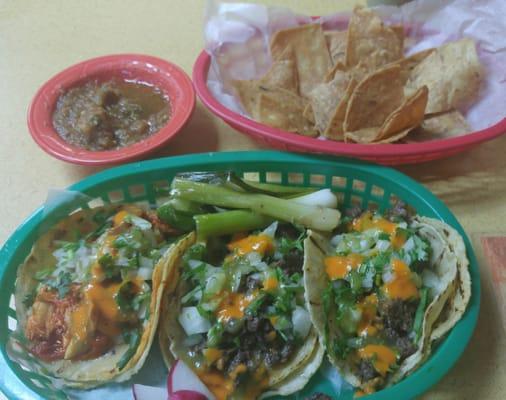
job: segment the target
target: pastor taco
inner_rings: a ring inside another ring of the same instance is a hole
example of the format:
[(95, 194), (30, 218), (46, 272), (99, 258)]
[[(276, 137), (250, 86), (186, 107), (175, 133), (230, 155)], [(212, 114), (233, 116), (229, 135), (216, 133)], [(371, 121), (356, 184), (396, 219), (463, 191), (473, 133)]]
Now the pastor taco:
[(15, 290), (16, 310), (18, 323), (17, 330), (10, 340), (30, 354), (44, 373), (62, 380), (66, 386), (87, 388), (113, 381), (125, 381), (140, 369), (149, 351), (157, 326), (162, 292), (170, 273), (171, 260), (168, 251), (170, 238), (178, 233), (160, 222), (154, 212), (132, 205), (121, 205), (82, 210), (65, 218), (36, 241), (30, 254), (18, 270)]
[(304, 258), (302, 245), (305, 232), (299, 232), (294, 226), (275, 222), (263, 231), (209, 238), (205, 241), (196, 241), (194, 234), (190, 234), (180, 241), (171, 252), (177, 253), (174, 285), (166, 290), (162, 304), (162, 315), (160, 323), (160, 345), (166, 362), (169, 366), (175, 358), (184, 360), (208, 387), (218, 400), (233, 399), (255, 399), (275, 394), (288, 395), (301, 389), (320, 366), (324, 352), (305, 305), (302, 273)]
[(307, 261), (304, 272), (306, 298), (313, 323), (327, 351), (330, 360), (348, 382), (358, 389), (359, 394), (371, 393), (398, 381), (410, 373), (429, 357), (433, 340), (440, 338), (462, 317), (470, 296), (470, 281), (464, 244), (459, 234), (447, 225), (434, 219), (410, 215), (402, 206), (384, 215), (367, 211), (343, 220), (339, 233), (329, 240), (311, 231), (305, 241)]

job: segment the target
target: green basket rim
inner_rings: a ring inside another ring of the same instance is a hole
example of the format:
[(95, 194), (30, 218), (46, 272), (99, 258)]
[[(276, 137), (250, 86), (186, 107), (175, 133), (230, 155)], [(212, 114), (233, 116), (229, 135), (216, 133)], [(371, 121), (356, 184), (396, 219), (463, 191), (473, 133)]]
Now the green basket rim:
[[(391, 181), (396, 185), (412, 193), (443, 221), (455, 228), (463, 237), (467, 252), (472, 283), (472, 293), (470, 302), (464, 315), (431, 356), (420, 368), (398, 383), (366, 398), (373, 400), (385, 400), (393, 398), (407, 399), (416, 397), (431, 388), (452, 368), (465, 350), (477, 323), (480, 305), (480, 279), (477, 261), (469, 239), (456, 218), (443, 202), (422, 185), (402, 173), (387, 167), (340, 157), (307, 155), (273, 151), (233, 151), (231, 152), (211, 152), (169, 157), (127, 164), (109, 169), (89, 176), (66, 188), (68, 190), (83, 192), (104, 184), (113, 179), (172, 167), (180, 170), (200, 168), (204, 169), (209, 165), (226, 163), (267, 162), (274, 164), (309, 164), (318, 165), (325, 164), (332, 167), (351, 166), (357, 171)], [(5, 346), (0, 346), (0, 353), (0, 389), (7, 398), (14, 399), (44, 399), (26, 386), (12, 368), (20, 368), (7, 357)], [(3, 284), (4, 276), (18, 243), (23, 242), (31, 231), (42, 222), (43, 205), (34, 211), (10, 236), (0, 250), (0, 284)]]

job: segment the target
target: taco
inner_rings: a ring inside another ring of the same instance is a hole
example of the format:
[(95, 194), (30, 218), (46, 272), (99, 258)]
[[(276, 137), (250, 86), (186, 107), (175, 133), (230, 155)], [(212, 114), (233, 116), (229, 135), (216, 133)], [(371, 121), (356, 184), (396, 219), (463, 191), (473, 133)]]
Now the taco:
[(163, 356), (169, 367), (175, 357), (182, 360), (193, 369), (218, 400), (233, 399), (255, 399), (276, 394), (288, 395), (301, 389), (320, 366), (324, 352), (305, 306), (302, 271), (304, 260), (303, 241), (305, 230), (300, 231), (292, 225), (275, 222), (263, 231), (208, 238), (204, 241), (197, 241), (193, 233), (182, 239), (172, 250), (178, 260), (174, 269), (174, 279), (165, 292), (162, 306), (159, 337)]
[(89, 388), (112, 381), (125, 381), (140, 369), (149, 351), (157, 326), (162, 292), (169, 278), (171, 264), (169, 242), (177, 232), (159, 220), (154, 212), (132, 205), (121, 205), (82, 210), (72, 214), (53, 227), (36, 241), (30, 254), (18, 270), (15, 291), (18, 328), (11, 338), (11, 344), (29, 352), (41, 372), (60, 379), (68, 387)]
[(331, 362), (348, 382), (358, 389), (358, 394), (368, 394), (399, 381), (414, 370), (430, 356), (432, 341), (444, 336), (462, 316), (470, 297), (470, 281), (464, 243), (460, 235), (446, 224), (434, 219), (410, 215), (406, 208), (398, 207), (384, 215), (367, 211), (343, 220), (339, 233), (329, 240), (316, 232), (309, 232), (305, 244), (307, 259), (304, 271), (306, 298), (312, 321), (320, 336)]

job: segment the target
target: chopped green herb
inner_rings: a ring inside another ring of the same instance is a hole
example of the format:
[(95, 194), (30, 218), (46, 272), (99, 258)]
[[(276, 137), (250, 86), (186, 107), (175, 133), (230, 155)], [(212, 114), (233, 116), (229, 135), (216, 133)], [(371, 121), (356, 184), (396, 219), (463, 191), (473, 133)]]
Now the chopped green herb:
[(139, 330), (131, 330), (133, 331), (128, 331), (123, 334), (123, 338), (128, 345), (129, 346), (127, 350), (120, 359), (117, 364), (117, 369), (122, 370), (126, 366), (128, 362), (133, 356), (136, 352), (138, 345), (139, 345), (141, 336)]
[(207, 335), (207, 343), (208, 347), (217, 347), (220, 343), (223, 337), (224, 330), (224, 326), (220, 321), (213, 326), (211, 328), (208, 332)]
[(54, 270), (54, 268), (45, 268), (45, 269), (37, 271), (34, 275), (33, 278), (38, 281), (43, 281), (51, 275), (51, 274)]
[(247, 307), (245, 311), (246, 316), (247, 315), (256, 316), (258, 313), (260, 308), (267, 299), (268, 295), (265, 293), (260, 293)]
[(114, 298), (118, 306), (123, 313), (127, 313), (134, 310), (134, 305), (133, 301), (135, 297), (134, 291), (135, 287), (134, 282), (128, 281), (121, 285), (119, 291), (115, 294)]
[(428, 295), (429, 293), (427, 288), (422, 288), (420, 291), (420, 301), (417, 308), (413, 325), (413, 330), (416, 336), (416, 343), (420, 339), (422, 332), (423, 319), (428, 300)]

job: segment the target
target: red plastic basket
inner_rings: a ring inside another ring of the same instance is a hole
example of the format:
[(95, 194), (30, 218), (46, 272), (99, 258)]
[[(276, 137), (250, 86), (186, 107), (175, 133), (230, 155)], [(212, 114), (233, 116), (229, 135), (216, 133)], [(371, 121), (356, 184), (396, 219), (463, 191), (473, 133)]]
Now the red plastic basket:
[(260, 142), (277, 149), (291, 151), (330, 154), (358, 158), (386, 165), (393, 165), (419, 163), (446, 157), (461, 152), (506, 133), (506, 117), (494, 125), (485, 129), (457, 137), (420, 143), (400, 144), (378, 144), (370, 145), (346, 143), (312, 138), (281, 130), (259, 123), (241, 115), (225, 107), (212, 95), (207, 85), (207, 78), (211, 61), (210, 55), (204, 50), (199, 55), (193, 67), (193, 80), (198, 97), (211, 112), (218, 116), (235, 129), (250, 136)]

